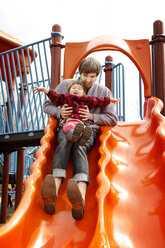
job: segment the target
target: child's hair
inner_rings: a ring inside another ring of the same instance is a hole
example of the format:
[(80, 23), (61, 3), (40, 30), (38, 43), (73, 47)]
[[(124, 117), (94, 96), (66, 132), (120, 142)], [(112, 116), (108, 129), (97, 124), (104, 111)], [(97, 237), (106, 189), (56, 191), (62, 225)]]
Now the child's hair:
[(92, 73), (96, 73), (96, 76), (98, 76), (100, 72), (101, 68), (101, 66), (100, 62), (96, 59), (92, 57), (88, 57), (90, 58), (86, 58), (81, 61), (79, 67), (79, 74), (85, 73), (87, 74)]
[(76, 84), (81, 86), (83, 90), (83, 96), (86, 95), (86, 89), (84, 85), (81, 81), (77, 80), (76, 80), (72, 81), (72, 83), (68, 86), (67, 90), (67, 94), (70, 93), (70, 90), (72, 86)]

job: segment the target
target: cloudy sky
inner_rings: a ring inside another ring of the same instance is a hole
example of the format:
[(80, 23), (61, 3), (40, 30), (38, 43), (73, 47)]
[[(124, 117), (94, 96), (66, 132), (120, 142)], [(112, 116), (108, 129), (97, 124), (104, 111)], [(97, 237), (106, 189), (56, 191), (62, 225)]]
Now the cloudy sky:
[(77, 0), (27, 0), (29, 1), (21, 0), (5, 0), (1, 5), (0, 11), (1, 29), (19, 38), (26, 43), (32, 42), (50, 36), (52, 25), (57, 23), (61, 25), (63, 33), (65, 37), (65, 41), (82, 41), (89, 40), (97, 36), (105, 34), (112, 34), (125, 39), (132, 39), (151, 38), (153, 31), (153, 22), (158, 19), (165, 21), (164, 6), (164, 0), (140, 0), (136, 1), (132, 0), (85, 0), (81, 1)]
[[(62, 28), (62, 32), (64, 36), (63, 43), (68, 42), (86, 41), (101, 35), (108, 34), (117, 36), (124, 39), (147, 39), (151, 40), (153, 33), (153, 23), (157, 20), (165, 21), (164, 0), (140, 0), (136, 1), (132, 0), (85, 0), (81, 1), (77, 0), (27, 0), (29, 1), (21, 0), (6, 0), (1, 3), (0, 16), (1, 29), (19, 39), (26, 44), (44, 39), (50, 37), (52, 26), (55, 24), (60, 24)], [(129, 68), (129, 72), (125, 74), (128, 78), (128, 73), (131, 78), (129, 86), (130, 92), (136, 91), (133, 86), (136, 84), (132, 83), (133, 80), (131, 74), (137, 68), (130, 69), (130, 62), (124, 55), (120, 54), (120, 60), (116, 54), (114, 60), (117, 58), (117, 63), (122, 62)], [(100, 58), (102, 64), (105, 58)], [(129, 93), (129, 99), (132, 94)]]

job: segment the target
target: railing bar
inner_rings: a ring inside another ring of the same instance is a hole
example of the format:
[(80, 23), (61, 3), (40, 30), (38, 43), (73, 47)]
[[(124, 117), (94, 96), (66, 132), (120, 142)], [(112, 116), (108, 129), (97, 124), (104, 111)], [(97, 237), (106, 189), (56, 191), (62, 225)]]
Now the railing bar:
[(142, 110), (142, 82), (141, 77), (139, 72), (139, 104), (140, 114), (140, 118), (143, 119)]
[[(14, 95), (13, 92), (14, 94), (13, 85), (12, 79), (10, 66), (9, 59), (9, 54), (6, 54), (7, 58), (8, 71), (9, 71), (10, 84), (12, 97), (12, 104), (14, 109), (15, 115), (14, 114), (13, 112), (13, 117), (15, 116), (16, 122), (16, 128), (17, 126), (16, 130), (18, 127), (18, 121), (16, 108), (14, 99)], [(14, 118), (12, 119), (13, 123), (13, 128), (14, 126)]]
[[(118, 67), (118, 71), (119, 85), (119, 97), (121, 100), (121, 83), (120, 79), (121, 81), (120, 72), (120, 66)], [(121, 101), (118, 102), (119, 107), (119, 111), (120, 121), (121, 119)]]
[[(41, 73), (43, 84), (44, 88), (45, 86), (44, 77), (42, 65), (41, 58), (41, 56), (39, 44), (37, 44), (38, 50), (39, 59), (40, 65)], [(41, 111), (42, 121), (44, 127), (45, 125), (44, 120), (43, 111)], [(42, 104), (41, 107), (42, 109)]]
[(125, 79), (124, 68), (123, 64), (121, 64), (122, 68), (122, 78), (123, 92), (123, 121), (125, 121)]
[[(9, 125), (7, 115), (6, 104), (4, 96), (3, 88), (3, 84), (1, 74), (1, 67), (0, 69), (0, 80), (2, 92), (3, 104), (5, 113), (7, 128)], [(1, 113), (2, 119), (3, 131), (5, 134), (5, 125), (4, 124), (5, 120), (3, 116), (3, 110)], [(2, 109), (2, 104), (1, 107)]]
[[(33, 114), (35, 110), (36, 117), (38, 118), (36, 118), (37, 124), (38, 129), (39, 129), (39, 125), (38, 114), (37, 108), (36, 101), (34, 94), (34, 92), (33, 88), (32, 89), (33, 99), (35, 108), (33, 108)], [(31, 67), (30, 57), (29, 53), (29, 49), (27, 49), (28, 60), (30, 73), (32, 87), (33, 87), (33, 86), (34, 82), (33, 84), (33, 79)], [(30, 85), (29, 83), (28, 85)]]
[[(116, 71), (116, 98), (118, 98), (118, 81), (117, 68)], [(117, 115), (119, 115), (119, 106), (117, 104)]]
[[(14, 56), (12, 52), (11, 55), (12, 60), (14, 75), (16, 88), (17, 94), (17, 98), (18, 102), (17, 111), (19, 107), (19, 110), (17, 114), (17, 116), (18, 118), (20, 113), (21, 127), (23, 131), (23, 121), (21, 109), (20, 96), (19, 95), (18, 84), (17, 80), (16, 71), (14, 59)], [(19, 128), (19, 123), (18, 124), (18, 130)], [(17, 121), (19, 122), (19, 120)]]
[[(1, 107), (0, 107), (0, 117), (2, 122), (1, 123), (2, 123), (2, 131), (3, 133), (5, 132), (5, 125), (4, 122), (5, 122), (5, 120), (3, 116), (3, 111), (2, 111), (2, 107), (3, 105), (1, 105)], [(2, 132), (0, 131), (0, 133)], [(1, 128), (1, 127), (0, 127)], [(1, 129), (0, 129), (1, 130)]]
[(155, 74), (154, 59), (154, 45), (151, 45), (151, 54), (152, 68), (152, 96), (155, 96)]
[[(32, 127), (34, 130), (33, 118), (31, 108), (30, 98), (29, 89), (27, 82), (28, 80), (27, 81), (27, 76), (25, 62), (24, 52), (22, 48), (21, 51), (22, 56), (24, 71), (26, 84), (27, 88), (27, 99), (29, 104), (30, 112), (29, 116), (31, 117), (31, 121)], [(29, 122), (29, 117), (28, 120)]]
[(20, 80), (20, 84), (22, 96), (23, 102), (23, 106), (21, 106), (22, 108), (22, 112), (21, 110), (23, 116), (23, 112), (25, 113), (25, 117), (26, 117), (25, 121), (26, 129), (29, 129), (28, 119), (27, 116), (26, 107), (25, 100), (24, 91), (22, 83), (22, 75), (20, 65), (19, 56), (18, 51), (16, 51), (16, 55), (18, 66)]
[[(46, 65), (47, 73), (48, 79), (48, 83), (50, 89), (50, 78), (48, 64), (47, 55), (46, 51), (45, 42), (43, 42), (44, 53)], [(45, 94), (45, 98), (46, 100), (46, 96)], [(45, 81), (47, 81), (46, 79)]]
[[(42, 83), (42, 80), (38, 80), (40, 81), (34, 81), (33, 83), (31, 82), (32, 83), (28, 82), (29, 87), (31, 85), (38, 84)], [(49, 83), (49, 79), (44, 79), (45, 83), (47, 80)], [(26, 85), (24, 82), (23, 85)], [(46, 99), (46, 98), (45, 97), (45, 99)]]
[(7, 114), (7, 117), (9, 125), (9, 129), (8, 131), (10, 131), (10, 127), (11, 128), (13, 132), (13, 126), (10, 125), (11, 123), (11, 121), (13, 118), (11, 104), (10, 99), (8, 87), (8, 82), (6, 72), (4, 60), (4, 56), (2, 56), (2, 62), (4, 75), (5, 79), (5, 83), (7, 96), (7, 103), (9, 107), (9, 118)]
[[(36, 59), (34, 58), (34, 66), (35, 66), (36, 79), (37, 79), (37, 82), (38, 82), (38, 73), (37, 73)], [(41, 101), (41, 97), (40, 94), (38, 94), (38, 98), (39, 98), (39, 105), (42, 106), (42, 101)], [(32, 46), (32, 52), (33, 52), (33, 54), (34, 54), (34, 47)], [(38, 86), (38, 83), (37, 83)], [(34, 56), (34, 55), (33, 55)]]
[(47, 41), (49, 42), (50, 53), (51, 55), (51, 39), (53, 38), (51, 38)]

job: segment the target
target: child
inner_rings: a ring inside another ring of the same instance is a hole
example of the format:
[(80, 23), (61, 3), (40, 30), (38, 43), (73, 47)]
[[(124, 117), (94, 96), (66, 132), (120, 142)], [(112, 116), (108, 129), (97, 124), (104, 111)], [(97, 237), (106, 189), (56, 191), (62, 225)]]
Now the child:
[(57, 92), (51, 89), (49, 90), (43, 87), (33, 87), (35, 88), (34, 92), (37, 93), (44, 92), (52, 102), (56, 104), (61, 106), (65, 104), (66, 104), (73, 107), (73, 111), (71, 116), (67, 119), (65, 121), (63, 125), (63, 130), (66, 135), (67, 140), (72, 142), (74, 143), (78, 142), (80, 146), (84, 146), (91, 136), (92, 134), (92, 128), (88, 126), (86, 126), (83, 120), (80, 116), (79, 113), (79, 109), (82, 108), (86, 108), (85, 105), (89, 107), (90, 108), (100, 107), (108, 105), (111, 102), (115, 103), (120, 100), (118, 98), (118, 100), (108, 97), (99, 97), (87, 96), (86, 94), (84, 85), (79, 81), (75, 79), (69, 86), (66, 94), (60, 94)]

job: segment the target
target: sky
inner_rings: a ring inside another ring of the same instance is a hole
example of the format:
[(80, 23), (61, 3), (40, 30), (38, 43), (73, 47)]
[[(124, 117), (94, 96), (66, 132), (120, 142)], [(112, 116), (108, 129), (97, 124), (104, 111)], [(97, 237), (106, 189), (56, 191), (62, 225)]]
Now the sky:
[(131, 0), (85, 0), (81, 1), (77, 0), (27, 0), (29, 1), (21, 0), (6, 0), (1, 4), (0, 13), (0, 20), (1, 26), (0, 28), (27, 43), (42, 39), (50, 36), (52, 26), (55, 24), (60, 24), (65, 38), (64, 41), (83, 41), (92, 39), (95, 37), (105, 34), (112, 34), (124, 39), (132, 39), (151, 38), (153, 31), (153, 22), (158, 19), (165, 21), (164, 6), (164, 0), (141, 0), (137, 1)]
[[(140, 39), (147, 39), (151, 40), (153, 33), (153, 23), (157, 20), (165, 21), (164, 0), (141, 0), (137, 1), (131, 0), (85, 0), (81, 1), (77, 0), (30, 0), (26, 1), (22, 0), (6, 0), (1, 3), (0, 14), (0, 29), (12, 35), (27, 44), (47, 38), (51, 36), (52, 26), (55, 24), (59, 24), (62, 28), (62, 33), (64, 36), (63, 43), (68, 42), (81, 42), (91, 40), (98, 36), (107, 34), (110, 35), (114, 35), (120, 38), (133, 40)], [(132, 67), (132, 62), (120, 53), (110, 52), (104, 56), (100, 56), (100, 62), (104, 64), (104, 59), (106, 55), (112, 55), (114, 59), (114, 63), (122, 62), (128, 68), (127, 78), (129, 74), (128, 84), (129, 92), (128, 98), (134, 98), (133, 94), (136, 90), (137, 83), (131, 83), (135, 80), (132, 75), (136, 71), (136, 67)], [(132, 107), (132, 106), (128, 100), (128, 105)], [(132, 105), (136, 104), (136, 100)]]

